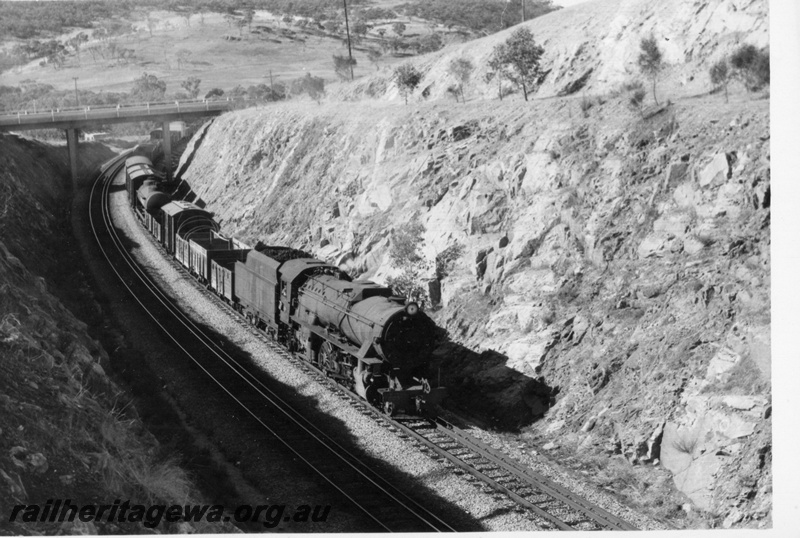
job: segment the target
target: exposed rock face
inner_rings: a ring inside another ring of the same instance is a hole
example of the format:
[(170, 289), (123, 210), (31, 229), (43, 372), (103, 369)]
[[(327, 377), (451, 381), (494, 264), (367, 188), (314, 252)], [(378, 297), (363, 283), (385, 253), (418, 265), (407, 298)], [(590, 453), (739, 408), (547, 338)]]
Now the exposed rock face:
[[(289, 105), (223, 116), (214, 122), (185, 177), (219, 217), (224, 230), (254, 243), (256, 239), (308, 249), (353, 273), (383, 281), (400, 270), (390, 262), (391, 231), (412, 221), (424, 224), (420, 250), (428, 267), (434, 267), (437, 254), (459, 244), (462, 252), (439, 280), (441, 309), (434, 316), (453, 338), (478, 354), (461, 354), (449, 346), (438, 353), (456, 402), (501, 427), (523, 426), (549, 409), (536, 427), (564, 443), (597, 453), (622, 454), (633, 464), (653, 464), (663, 457), (677, 484), (701, 508), (724, 515), (735, 508), (746, 514), (741, 521), (763, 518), (770, 498), (769, 406), (769, 145), (768, 102), (746, 101), (729, 108), (719, 97), (679, 103), (645, 120), (627, 111), (621, 98), (609, 102), (587, 119), (573, 114), (573, 103), (554, 101), (529, 104), (489, 102), (463, 106), (430, 105), (418, 110), (394, 106), (340, 104), (336, 109)], [(672, 448), (690, 433), (703, 438), (689, 451)]]

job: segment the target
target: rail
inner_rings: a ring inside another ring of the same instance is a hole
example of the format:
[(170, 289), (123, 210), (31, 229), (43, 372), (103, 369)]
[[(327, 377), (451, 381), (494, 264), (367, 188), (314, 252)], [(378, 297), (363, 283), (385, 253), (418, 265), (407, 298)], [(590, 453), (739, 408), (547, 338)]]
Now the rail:
[[(354, 453), (329, 436), (244, 367), (217, 342), (216, 338), (208, 334), (185, 315), (132, 259), (114, 225), (108, 204), (110, 190), (114, 178), (125, 162), (121, 156), (118, 161), (108, 164), (98, 178), (90, 195), (90, 208), (100, 206), (99, 217), (90, 209), (90, 223), (102, 253), (125, 287), (156, 324), (163, 327), (164, 320), (145, 305), (142, 298), (130, 288), (133, 282), (120, 273), (122, 264), (111, 263), (111, 250), (122, 256), (123, 262), (133, 273), (155, 303), (167, 308), (170, 316), (204, 347), (203, 361), (184, 346), (173, 333), (164, 327), (164, 332), (214, 383), (267, 431), (297, 459), (305, 463), (320, 477), (384, 531), (454, 531), (453, 527), (391, 483)], [(227, 372), (224, 377), (238, 380), (236, 390), (221, 379), (221, 372)], [(104, 248), (100, 236), (108, 236), (114, 246), (109, 249)], [(264, 416), (268, 416), (274, 421), (272, 425), (265, 423)], [(375, 502), (381, 502), (381, 510), (375, 510)], [(248, 405), (247, 401), (258, 402), (256, 406)], [(292, 430), (292, 436), (288, 435), (287, 428)]]

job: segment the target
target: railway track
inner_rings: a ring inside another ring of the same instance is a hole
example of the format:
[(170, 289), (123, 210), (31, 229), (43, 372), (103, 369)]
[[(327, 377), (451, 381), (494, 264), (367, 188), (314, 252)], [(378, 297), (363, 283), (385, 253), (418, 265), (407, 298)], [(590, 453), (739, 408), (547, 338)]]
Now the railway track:
[[(324, 372), (301, 357), (290, 352), (250, 324), (214, 293), (195, 280), (191, 279), (195, 288), (214, 302), (231, 318), (272, 350), (331, 388), (340, 397), (349, 401), (363, 414), (370, 416), (383, 426), (406, 438), (430, 456), (442, 462), (459, 474), (468, 475), (487, 492), (493, 491), (505, 496), (522, 511), (528, 512), (541, 528), (556, 530), (638, 530), (634, 526), (597, 505), (586, 500), (505, 454), (487, 445), (441, 417), (434, 420), (415, 417), (390, 417), (366, 403), (356, 394), (327, 376)], [(184, 269), (177, 261), (169, 260), (178, 271)]]
[[(108, 205), (109, 192), (113, 179), (124, 165), (125, 154), (117, 161), (110, 163), (98, 177), (90, 195), (90, 225), (101, 251), (122, 284), (168, 337), (222, 390), (293, 456), (304, 463), (371, 521), (375, 530), (397, 532), (454, 531), (454, 527), (391, 483), (363, 462), (360, 456), (348, 450), (304, 417), (243, 365), (238, 358), (231, 355), (219, 345), (214, 337), (198, 326), (175, 305), (134, 261), (114, 227)], [(203, 345), (203, 353), (191, 352), (182, 342), (185, 334)], [(180, 341), (173, 331), (165, 327), (164, 312), (168, 313), (171, 325), (178, 325), (182, 333)], [(133, 286), (145, 289), (148, 298), (156, 307), (144, 302)]]
[[(452, 424), (440, 418), (433, 420), (414, 417), (390, 417), (367, 404), (355, 394), (328, 377), (318, 368), (288, 351), (248, 323), (225, 302), (196, 280), (190, 279), (197, 290), (216, 302), (227, 315), (277, 353), (292, 362), (301, 369), (329, 386), (338, 396), (351, 402), (362, 414), (369, 415), (384, 427), (407, 439), (422, 451), (452, 469), (454, 473), (462, 475), (486, 492), (505, 496), (517, 510), (523, 512), (541, 528), (556, 530), (637, 530), (634, 526), (520, 463), (508, 455), (489, 446)], [(175, 259), (167, 257), (175, 269), (184, 269)], [(147, 238), (158, 244), (149, 234)]]

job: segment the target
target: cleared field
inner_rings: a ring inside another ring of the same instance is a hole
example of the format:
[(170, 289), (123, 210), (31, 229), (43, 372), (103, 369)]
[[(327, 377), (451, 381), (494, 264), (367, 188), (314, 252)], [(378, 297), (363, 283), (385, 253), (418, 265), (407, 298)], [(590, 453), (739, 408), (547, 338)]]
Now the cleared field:
[[(134, 21), (135, 32), (113, 39), (116, 48), (133, 50), (127, 60), (112, 60), (108, 51), (109, 42), (91, 41), (82, 48), (80, 56), (70, 55), (62, 67), (40, 66), (38, 60), (0, 75), (0, 84), (13, 86), (28, 80), (51, 84), (57, 89), (66, 90), (74, 87), (76, 76), (79, 89), (96, 91), (127, 92), (144, 71), (167, 82), (167, 94), (180, 91), (180, 83), (191, 75), (201, 79), (200, 96), (216, 86), (227, 91), (238, 85), (246, 86), (270, 83), (270, 70), (274, 82), (286, 82), (309, 73), (332, 82), (338, 79), (333, 68), (332, 54), (347, 55), (347, 45), (343, 40), (316, 28), (301, 29), (294, 25), (285, 23), (265, 11), (257, 11), (250, 28), (239, 29), (220, 14), (193, 15), (189, 21), (171, 12), (151, 12), (149, 26), (146, 20)], [(391, 20), (376, 25), (361, 44), (355, 46), (353, 52), (357, 65), (354, 70), (357, 77), (373, 73), (377, 70), (404, 60), (386, 53), (375, 63), (370, 62), (366, 50), (368, 46), (381, 50), (376, 28), (385, 27), (391, 36)], [(420, 22), (405, 21), (408, 27), (406, 35), (430, 33), (430, 26)], [(99, 53), (91, 54), (90, 48), (103, 51), (107, 57), (103, 58)]]

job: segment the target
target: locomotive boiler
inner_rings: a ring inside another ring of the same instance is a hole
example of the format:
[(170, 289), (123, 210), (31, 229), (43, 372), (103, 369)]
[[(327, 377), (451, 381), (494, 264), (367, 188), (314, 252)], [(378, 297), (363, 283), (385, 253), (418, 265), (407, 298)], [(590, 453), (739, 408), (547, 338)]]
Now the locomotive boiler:
[(308, 333), (319, 335), (323, 341), (316, 342), (310, 338), (310, 350), (325, 371), (350, 383), (358, 394), (391, 415), (396, 411), (417, 412), (440, 402), (444, 395), (444, 389), (431, 387), (428, 381), (428, 368), (435, 339), (435, 325), (413, 302), (406, 304), (404, 298), (394, 296), (389, 288), (367, 281), (351, 281), (340, 279), (333, 274), (313, 275), (299, 288), (296, 303), (297, 320), (302, 327), (308, 328)]

